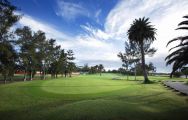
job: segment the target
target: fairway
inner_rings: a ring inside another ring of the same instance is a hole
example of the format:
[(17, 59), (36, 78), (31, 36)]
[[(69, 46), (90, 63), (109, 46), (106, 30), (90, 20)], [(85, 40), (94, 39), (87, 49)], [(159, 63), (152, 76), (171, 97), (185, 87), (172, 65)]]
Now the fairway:
[[(188, 119), (187, 112), (188, 114), (188, 98), (163, 86), (160, 82), (155, 82), (152, 84), (141, 84), (141, 81), (134, 81), (133, 78), (135, 77), (130, 77), (131, 80), (126, 80), (126, 76), (122, 76), (117, 74), (104, 74), (101, 76), (97, 75), (83, 75), (77, 76), (70, 78), (62, 78), (47, 80), (39, 80), (24, 82), (18, 82), (5, 85), (0, 85), (0, 112), (1, 120), (34, 120), (38, 119), (43, 120), (108, 120), (151, 120), (171, 120)], [(151, 79), (156, 80), (164, 80), (169, 78), (161, 77), (151, 77)], [(122, 78), (118, 80), (114, 80), (113, 78)], [(143, 77), (138, 77), (139, 80)]]

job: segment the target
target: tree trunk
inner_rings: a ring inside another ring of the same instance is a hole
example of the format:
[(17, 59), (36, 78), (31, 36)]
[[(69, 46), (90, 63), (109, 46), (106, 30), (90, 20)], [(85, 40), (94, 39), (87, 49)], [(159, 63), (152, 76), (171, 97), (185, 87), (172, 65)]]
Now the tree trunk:
[(136, 79), (136, 74), (137, 76), (136, 69), (136, 62), (135, 65), (135, 81)]
[(129, 74), (127, 70), (127, 80), (129, 80)]
[(40, 70), (40, 79), (42, 80), (43, 79), (42, 72), (42, 67)]
[(69, 75), (69, 77), (73, 77), (71, 76), (72, 74), (72, 72), (70, 72)]
[(5, 74), (4, 79), (4, 84), (8, 83), (7, 82), (7, 78)]
[(32, 75), (32, 71), (31, 69), (30, 76), (30, 80), (32, 81), (33, 80)]
[(24, 72), (24, 81), (26, 81), (27, 71), (27, 69), (25, 69)]
[(141, 56), (142, 62), (142, 66), (144, 77), (144, 83), (148, 83), (149, 81), (146, 70), (145, 65), (145, 56), (144, 52), (143, 43), (141, 45)]
[(44, 69), (43, 71), (43, 80), (47, 79), (46, 78), (45, 74), (46, 74)]
[(64, 75), (66, 79), (67, 76), (67, 72), (65, 70)]
[(43, 80), (47, 79), (46, 78), (46, 66), (44, 62), (43, 71)]
[(170, 74), (170, 78), (174, 77), (173, 76), (173, 70)]

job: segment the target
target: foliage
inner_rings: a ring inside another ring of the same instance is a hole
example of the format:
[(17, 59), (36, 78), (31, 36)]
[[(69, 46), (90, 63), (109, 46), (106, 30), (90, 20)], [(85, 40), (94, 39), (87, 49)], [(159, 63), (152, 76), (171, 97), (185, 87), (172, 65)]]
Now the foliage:
[[(15, 32), (18, 37), (18, 39), (16, 42), (20, 48), (19, 52), (20, 60), (20, 64), (25, 72), (25, 74), (29, 72), (31, 81), (35, 74), (35, 71), (40, 71), (41, 79), (45, 79), (46, 73), (50, 73), (52, 78), (57, 78), (58, 73), (65, 74), (65, 78), (66, 77), (68, 73), (71, 78), (71, 74), (74, 69), (76, 65), (73, 61), (75, 58), (72, 50), (69, 50), (66, 52), (62, 50), (60, 45), (56, 45), (56, 40), (54, 39), (46, 39), (45, 33), (41, 31), (33, 32), (32, 32), (30, 28), (26, 26), (22, 27), (24, 28), (18, 28)], [(26, 80), (26, 75), (24, 75), (24, 80)]]
[(100, 77), (103, 70), (104, 70), (104, 66), (101, 64), (99, 64), (98, 69), (100, 73)]
[(10, 26), (11, 27), (19, 20), (20, 16), (14, 14), (15, 10), (17, 10), (16, 6), (12, 5), (9, 1), (5, 0), (0, 0), (0, 35), (0, 67), (0, 71), (4, 77), (5, 84), (8, 77), (9, 77), (11, 81), (14, 74), (14, 70), (16, 67), (17, 54), (14, 48), (14, 44), (13, 42), (14, 36), (10, 30)]
[(1, 17), (0, 24), (0, 41), (4, 41), (4, 37), (6, 36), (9, 31), (10, 27), (12, 26), (19, 20), (20, 16), (14, 14), (14, 13), (17, 9), (17, 7), (13, 5), (7, 0), (0, 0), (0, 19)]
[[(168, 51), (173, 51), (166, 57), (165, 61), (166, 59), (166, 64), (168, 65), (172, 64), (172, 71), (170, 76), (171, 78), (175, 71), (177, 71), (179, 69), (180, 69), (188, 64), (188, 56), (187, 58), (188, 54), (188, 36), (182, 36), (180, 37), (174, 38), (174, 39), (169, 41), (167, 44), (167, 46), (172, 43), (177, 41), (180, 43), (174, 47), (173, 47)], [(188, 30), (188, 27), (186, 27), (188, 24), (188, 20), (185, 20), (178, 24), (178, 26), (181, 26), (175, 30)], [(188, 16), (187, 16), (182, 17), (188, 19)]]
[(181, 77), (182, 73), (177, 71), (175, 73), (174, 71), (174, 75), (173, 73), (174, 77), (180, 78), (178, 77)]
[(188, 67), (183, 67), (181, 70), (182, 74), (185, 75), (186, 78), (188, 78), (187, 75), (188, 77)]
[(85, 64), (81, 70), (81, 72), (89, 72), (90, 68), (89, 68), (88, 64)]
[(13, 76), (16, 70), (17, 71), (24, 71), (24, 81), (28, 79), (28, 75), (30, 80), (32, 80), (37, 72), (40, 72), (41, 79), (45, 79), (46, 75), (46, 74), (50, 73), (52, 77), (57, 77), (57, 74), (61, 73), (62, 74), (66, 74), (66, 76), (68, 72), (70, 77), (73, 70), (74, 70), (76, 66), (74, 62), (73, 61), (75, 58), (72, 50), (67, 50), (69, 51), (65, 52), (62, 50), (60, 45), (56, 45), (56, 40), (54, 39), (47, 39), (45, 33), (42, 31), (33, 32), (28, 26), (25, 26), (21, 28), (17, 28), (14, 32), (10, 31), (10, 27), (11, 27), (19, 20), (20, 16), (16, 15), (14, 11), (18, 9), (7, 0), (0, 0), (0, 18), (1, 16), (0, 25), (0, 72), (4, 77), (4, 81), (6, 81), (9, 77), (11, 81)]
[(88, 64), (86, 64), (78, 70), (81, 72), (82, 74), (82, 72), (85, 73), (94, 74), (99, 73), (101, 77), (102, 74), (101, 74), (104, 70), (104, 66), (101, 64), (93, 66), (90, 66), (89, 68)]
[(144, 51), (144, 46), (148, 46), (146, 47), (149, 48), (151, 44), (155, 39), (156, 29), (152, 26), (154, 25), (150, 25), (149, 18), (148, 18), (142, 17), (144, 18), (135, 19), (131, 25), (131, 27), (129, 29), (127, 33), (128, 35), (129, 40), (131, 44), (135, 44), (138, 45), (141, 52), (142, 68), (143, 68), (144, 76), (144, 83), (150, 82), (149, 81), (146, 71), (145, 64), (145, 55), (146, 51)]
[[(137, 48), (136, 44), (132, 44), (127, 42), (125, 42), (125, 53), (121, 53), (121, 52), (117, 55), (122, 61), (123, 62), (122, 67), (125, 67), (126, 71), (123, 71), (127, 73), (127, 80), (128, 78), (128, 73), (130, 73), (130, 70), (132, 66), (132, 64), (136, 65), (136, 63), (140, 60), (140, 56), (138, 46)], [(135, 77), (136, 75), (136, 70), (135, 72)]]

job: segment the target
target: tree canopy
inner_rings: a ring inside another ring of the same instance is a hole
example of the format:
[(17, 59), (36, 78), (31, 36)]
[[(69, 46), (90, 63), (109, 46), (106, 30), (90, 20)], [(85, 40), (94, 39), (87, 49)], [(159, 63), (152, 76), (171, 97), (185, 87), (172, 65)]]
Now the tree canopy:
[[(168, 51), (172, 52), (165, 58), (166, 62), (167, 66), (168, 65), (172, 64), (172, 71), (170, 76), (171, 78), (173, 74), (179, 69), (180, 69), (188, 64), (188, 36), (182, 36), (175, 38), (171, 40), (167, 43), (167, 46), (172, 43), (176, 41), (180, 42), (179, 43), (179, 44), (173, 47)], [(188, 30), (187, 24), (188, 26), (188, 20), (186, 20), (181, 22), (177, 25), (180, 26), (175, 30)], [(184, 16), (183, 18), (188, 19), (188, 16)]]

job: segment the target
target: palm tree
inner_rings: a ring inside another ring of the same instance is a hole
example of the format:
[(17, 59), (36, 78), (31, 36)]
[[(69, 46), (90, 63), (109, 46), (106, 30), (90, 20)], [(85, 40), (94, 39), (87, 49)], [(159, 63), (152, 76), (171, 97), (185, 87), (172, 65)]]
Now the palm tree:
[[(170, 51), (175, 50), (169, 54), (166, 58), (165, 60), (167, 61), (166, 65), (173, 64), (172, 69), (172, 73), (171, 71), (170, 77), (172, 78), (173, 73), (179, 69), (180, 69), (188, 64), (188, 36), (179, 36), (181, 37), (174, 38), (174, 39), (169, 41), (167, 44), (167, 46), (171, 43), (175, 41), (179, 41), (180, 42), (177, 46), (173, 47), (168, 51)], [(180, 26), (180, 27), (175, 30), (188, 30), (188, 27), (185, 25), (188, 25), (188, 20), (186, 20), (182, 22), (177, 25)], [(188, 19), (188, 16), (184, 16), (182, 17)], [(183, 25), (184, 25), (186, 26), (181, 26)]]
[(128, 33), (127, 31), (128, 37), (129, 39), (132, 44), (137, 44), (139, 46), (141, 53), (142, 67), (144, 75), (144, 83), (148, 83), (149, 81), (146, 70), (145, 65), (145, 53), (144, 48), (145, 44), (149, 44), (150, 45), (156, 38), (155, 39), (156, 29), (152, 26), (154, 25), (150, 25), (149, 18), (142, 17), (144, 18), (135, 19), (131, 25), (131, 26), (128, 31)]

